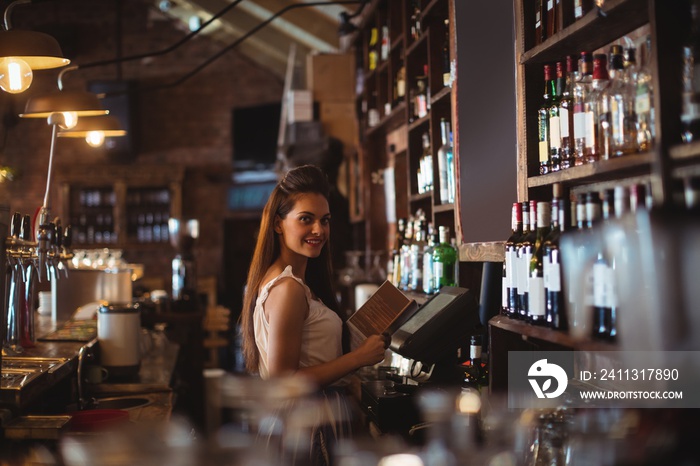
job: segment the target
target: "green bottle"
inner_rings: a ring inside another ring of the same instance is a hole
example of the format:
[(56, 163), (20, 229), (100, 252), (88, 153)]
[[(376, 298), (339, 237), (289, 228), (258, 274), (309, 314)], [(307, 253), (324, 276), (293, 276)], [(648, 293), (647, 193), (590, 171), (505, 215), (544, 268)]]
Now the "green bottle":
[(439, 243), (435, 248), (433, 254), (433, 277), (436, 292), (444, 286), (456, 286), (456, 277), (455, 270), (457, 262), (457, 250), (450, 244), (449, 233), (449, 227), (439, 226)]

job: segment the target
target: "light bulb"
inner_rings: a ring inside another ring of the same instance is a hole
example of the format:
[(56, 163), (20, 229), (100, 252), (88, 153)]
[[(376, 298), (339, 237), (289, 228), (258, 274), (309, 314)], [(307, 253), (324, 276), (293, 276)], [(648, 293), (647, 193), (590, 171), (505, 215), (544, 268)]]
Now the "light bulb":
[(77, 112), (62, 112), (63, 118), (63, 122), (58, 125), (64, 129), (70, 129), (76, 126), (78, 121), (78, 117)]
[(105, 136), (103, 131), (89, 131), (86, 136), (86, 142), (92, 147), (101, 147), (105, 140)]
[(0, 62), (0, 88), (6, 92), (14, 94), (21, 93), (28, 89), (32, 82), (33, 78), (33, 73), (30, 67), (24, 60), (14, 57), (5, 57)]

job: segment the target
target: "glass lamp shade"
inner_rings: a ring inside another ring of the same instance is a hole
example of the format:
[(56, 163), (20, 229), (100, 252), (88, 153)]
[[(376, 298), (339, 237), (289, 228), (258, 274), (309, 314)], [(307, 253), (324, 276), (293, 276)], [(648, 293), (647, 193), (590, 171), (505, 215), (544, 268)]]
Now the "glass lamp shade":
[(58, 113), (74, 113), (77, 117), (105, 115), (109, 112), (103, 108), (99, 100), (95, 94), (84, 91), (61, 91), (46, 95), (30, 98), (27, 102), (25, 108), (25, 112), (19, 115), (21, 118), (48, 118), (51, 114)]
[(64, 66), (70, 63), (70, 59), (64, 58), (60, 47), (57, 41), (51, 36), (44, 33), (33, 31), (11, 29), (8, 31), (0, 31), (0, 58), (11, 57), (20, 59), (27, 63), (32, 70), (36, 70), (56, 68)]
[(57, 135), (60, 137), (85, 138), (90, 132), (102, 132), (105, 137), (114, 137), (125, 136), (127, 133), (121, 126), (118, 119), (112, 116), (103, 115), (99, 116), (79, 118), (76, 126), (68, 130), (60, 130)]

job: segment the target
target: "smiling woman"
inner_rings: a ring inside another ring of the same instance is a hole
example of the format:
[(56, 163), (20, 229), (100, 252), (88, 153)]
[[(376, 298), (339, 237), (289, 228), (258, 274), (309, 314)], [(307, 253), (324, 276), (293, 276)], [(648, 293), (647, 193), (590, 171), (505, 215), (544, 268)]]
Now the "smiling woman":
[[(281, 377), (292, 374), (304, 377), (321, 389), (321, 399), (328, 403), (328, 412), (338, 412), (337, 407), (345, 405), (342, 394), (345, 384), (344, 378), (359, 368), (375, 364), (383, 360), (389, 338), (374, 334), (353, 352), (346, 352), (347, 333), (333, 292), (329, 244), (331, 216), (328, 202), (329, 190), (328, 181), (323, 171), (311, 164), (291, 169), (275, 187), (263, 211), (259, 235), (249, 271), (242, 315), (243, 347), (247, 370), (265, 379)], [(329, 450), (342, 432), (347, 433), (347, 416), (341, 416), (342, 422), (321, 422), (311, 431), (312, 457), (300, 458), (300, 464), (329, 464)]]

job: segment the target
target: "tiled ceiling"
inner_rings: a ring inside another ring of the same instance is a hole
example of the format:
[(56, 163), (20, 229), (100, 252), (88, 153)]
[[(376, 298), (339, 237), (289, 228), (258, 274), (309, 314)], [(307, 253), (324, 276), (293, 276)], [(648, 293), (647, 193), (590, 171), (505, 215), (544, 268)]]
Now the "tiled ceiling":
[[(340, 16), (342, 12), (353, 13), (359, 8), (360, 2), (336, 2), (332, 4), (318, 5), (319, 1), (305, 0), (153, 0), (157, 8), (166, 15), (182, 22), (192, 29), (196, 29), (198, 20), (203, 24), (214, 16), (221, 16), (201, 31), (220, 42), (224, 47), (239, 40), (245, 35), (258, 28), (254, 33), (240, 42), (236, 47), (251, 59), (282, 77), (285, 73), (292, 43), (296, 45), (295, 51), (297, 59), (313, 52), (337, 52), (339, 45), (339, 34)], [(278, 13), (282, 13), (266, 25), (261, 25)]]

